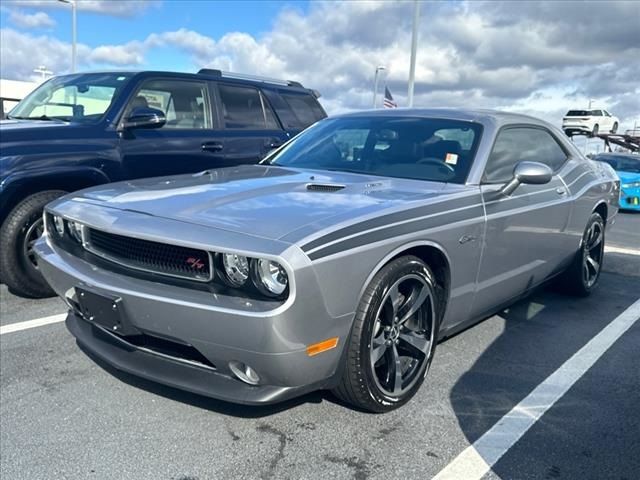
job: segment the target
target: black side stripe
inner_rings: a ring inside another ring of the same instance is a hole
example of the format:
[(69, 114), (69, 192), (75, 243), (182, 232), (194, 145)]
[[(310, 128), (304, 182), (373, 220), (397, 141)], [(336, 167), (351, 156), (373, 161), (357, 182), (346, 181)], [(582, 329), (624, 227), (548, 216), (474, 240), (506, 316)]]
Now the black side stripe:
[[(419, 232), (441, 226), (443, 226), (443, 219), (440, 216), (431, 218), (421, 219), (395, 226), (378, 230), (341, 241), (318, 250), (308, 255), (313, 260), (381, 241), (387, 240), (407, 234)], [(483, 210), (480, 204), (475, 208), (471, 208), (451, 213), (446, 220), (446, 225), (473, 219), (483, 220)]]
[(465, 197), (447, 201), (446, 199), (435, 204), (424, 205), (410, 209), (381, 216), (340, 229), (318, 238), (302, 246), (302, 250), (307, 252), (323, 245), (345, 237), (357, 234), (372, 229), (382, 227), (388, 224), (410, 220), (416, 217), (421, 217), (442, 212), (444, 210), (452, 210), (472, 206), (481, 202), (480, 196), (478, 192), (475, 192)]

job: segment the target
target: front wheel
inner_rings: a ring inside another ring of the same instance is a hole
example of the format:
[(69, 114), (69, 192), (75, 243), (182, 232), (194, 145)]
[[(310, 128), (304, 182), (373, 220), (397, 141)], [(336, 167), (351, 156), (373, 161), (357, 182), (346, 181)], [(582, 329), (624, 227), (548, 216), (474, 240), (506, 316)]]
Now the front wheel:
[(612, 129), (611, 129), (610, 133), (614, 134), (617, 133), (618, 128), (618, 124), (616, 121), (613, 125)]
[(562, 285), (569, 293), (580, 296), (588, 296), (594, 290), (598, 283), (602, 269), (604, 257), (605, 231), (605, 225), (602, 216), (595, 211), (588, 220), (583, 236), (579, 251), (575, 255), (573, 262), (569, 268), (562, 277)]
[(59, 190), (51, 190), (37, 193), (28, 197), (18, 204), (9, 214), (0, 229), (0, 269), (2, 273), (2, 279), (11, 292), (21, 296), (35, 298), (49, 297), (55, 295), (38, 270), (37, 261), (33, 247), (42, 234), (44, 229), (42, 214), (44, 205), (67, 193)]
[(596, 137), (598, 135), (599, 131), (599, 126), (600, 125), (596, 124), (593, 126), (592, 133), (592, 137)]
[(357, 310), (351, 335), (347, 348), (346, 362), (340, 383), (334, 392), (339, 398), (360, 408), (374, 412), (387, 412), (408, 402), (415, 394), (424, 380), (433, 357), (436, 345), (439, 315), (433, 274), (427, 265), (417, 257), (405, 256), (390, 262), (376, 275), (366, 290)]

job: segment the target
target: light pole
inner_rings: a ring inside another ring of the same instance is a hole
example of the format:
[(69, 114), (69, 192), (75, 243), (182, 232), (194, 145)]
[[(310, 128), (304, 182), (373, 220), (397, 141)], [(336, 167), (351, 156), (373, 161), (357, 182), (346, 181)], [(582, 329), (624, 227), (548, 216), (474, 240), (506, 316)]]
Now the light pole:
[(412, 33), (411, 55), (410, 64), (410, 68), (408, 88), (408, 106), (413, 108), (415, 75), (415, 69), (417, 50), (418, 25), (419, 17), (419, 10), (420, 4), (418, 0), (414, 0), (414, 11)]
[(73, 74), (76, 70), (76, 61), (77, 39), (77, 0), (58, 0), (59, 2), (71, 5), (72, 9), (72, 58), (71, 71)]
[(378, 88), (379, 72), (385, 70), (386, 70), (385, 66), (380, 65), (375, 68), (374, 82), (373, 103), (373, 107), (375, 110), (376, 106)]
[(51, 75), (54, 73), (53, 72), (49, 70), (44, 66), (40, 66), (32, 71), (35, 73), (37, 73), (41, 74), (41, 77), (43, 81), (47, 78), (47, 75)]

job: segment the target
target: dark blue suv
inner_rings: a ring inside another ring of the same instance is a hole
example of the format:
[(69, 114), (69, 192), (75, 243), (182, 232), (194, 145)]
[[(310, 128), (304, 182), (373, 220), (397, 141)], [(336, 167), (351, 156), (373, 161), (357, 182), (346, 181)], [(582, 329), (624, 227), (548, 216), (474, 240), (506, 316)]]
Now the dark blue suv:
[(107, 182), (146, 177), (196, 172), (208, 169), (257, 162), (269, 152), (326, 114), (318, 102), (318, 93), (292, 81), (282, 81), (227, 73), (205, 69), (195, 74), (163, 72), (111, 72), (71, 74), (50, 79), (17, 105), (0, 125), (0, 278), (15, 293), (31, 297), (43, 297), (53, 293), (39, 274), (31, 246), (43, 231), (41, 216), (44, 205), (67, 192)]

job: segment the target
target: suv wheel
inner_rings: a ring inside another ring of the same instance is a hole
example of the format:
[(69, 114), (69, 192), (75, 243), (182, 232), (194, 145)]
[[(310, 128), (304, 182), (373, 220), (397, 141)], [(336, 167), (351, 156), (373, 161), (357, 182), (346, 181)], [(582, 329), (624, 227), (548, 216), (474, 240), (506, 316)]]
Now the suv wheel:
[(613, 126), (610, 133), (614, 134), (617, 133), (618, 125), (618, 124), (616, 121), (613, 125)]
[(11, 292), (24, 297), (41, 298), (53, 296), (54, 292), (48, 285), (38, 270), (37, 262), (33, 248), (35, 241), (42, 235), (44, 228), (42, 217), (43, 208), (48, 203), (67, 193), (59, 190), (51, 190), (37, 193), (28, 197), (18, 204), (9, 214), (0, 229), (0, 269), (2, 273), (2, 279)]
[(597, 124), (595, 124), (592, 130), (592, 137), (596, 137), (598, 135), (599, 131), (599, 125)]
[(405, 256), (392, 261), (377, 274), (367, 288), (357, 310), (351, 336), (347, 345), (346, 362), (340, 383), (334, 392), (341, 399), (359, 408), (375, 412), (386, 412), (405, 404), (415, 395), (425, 378), (434, 354), (437, 338), (439, 313), (432, 272), (422, 260), (413, 256)]

